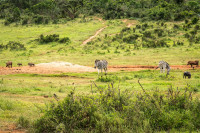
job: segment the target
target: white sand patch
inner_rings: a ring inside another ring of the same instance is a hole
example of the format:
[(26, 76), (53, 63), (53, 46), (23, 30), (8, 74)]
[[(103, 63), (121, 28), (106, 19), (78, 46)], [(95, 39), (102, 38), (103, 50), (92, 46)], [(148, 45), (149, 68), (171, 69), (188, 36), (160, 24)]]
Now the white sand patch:
[(88, 72), (95, 71), (95, 69), (91, 67), (79, 65), (77, 64), (73, 64), (69, 62), (52, 62), (48, 63), (42, 63), (35, 65), (38, 67), (46, 68), (47, 69), (51, 69), (51, 68), (55, 70), (55, 69), (63, 71), (64, 70), (69, 70), (73, 72), (77, 71), (80, 72)]

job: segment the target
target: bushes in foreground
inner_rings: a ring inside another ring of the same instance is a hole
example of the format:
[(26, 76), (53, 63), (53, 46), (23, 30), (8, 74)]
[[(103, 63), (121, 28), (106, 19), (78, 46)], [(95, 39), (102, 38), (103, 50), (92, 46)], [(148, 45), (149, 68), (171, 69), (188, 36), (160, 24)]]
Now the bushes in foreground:
[(163, 93), (156, 89), (153, 93), (147, 93), (141, 85), (143, 92), (142, 94), (134, 94), (134, 92), (126, 91), (121, 91), (119, 87), (115, 87), (112, 83), (108, 85), (108, 88), (99, 87), (95, 84), (97, 88), (97, 94), (93, 94), (93, 90), (91, 89), (93, 95), (90, 96), (75, 96), (73, 91), (62, 101), (55, 103), (51, 103), (44, 111), (44, 115), (36, 121), (34, 126), (36, 132), (143, 132), (168, 131), (172, 130), (183, 131), (197, 131), (200, 127), (200, 100), (196, 99), (192, 96), (193, 92), (190, 87), (186, 87), (184, 92), (177, 89), (176, 90), (171, 88), (168, 89), (168, 93)]

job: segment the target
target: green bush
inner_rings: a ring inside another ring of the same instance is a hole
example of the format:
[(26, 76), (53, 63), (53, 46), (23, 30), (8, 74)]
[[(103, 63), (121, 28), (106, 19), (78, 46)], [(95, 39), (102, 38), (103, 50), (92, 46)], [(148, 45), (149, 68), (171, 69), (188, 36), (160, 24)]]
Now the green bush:
[(10, 51), (12, 51), (17, 50), (15, 51), (20, 50), (26, 50), (26, 49), (24, 45), (25, 44), (23, 44), (19, 42), (9, 41), (5, 46), (4, 48), (6, 49), (10, 49)]
[(130, 35), (126, 37), (123, 38), (123, 42), (130, 43), (131, 44), (135, 43), (135, 42), (139, 36), (138, 34), (133, 34), (131, 35)]
[(65, 38), (61, 38), (57, 41), (60, 43), (64, 43), (69, 44), (71, 42), (69, 38), (67, 37), (63, 37)]
[(58, 34), (54, 34), (45, 36), (42, 34), (41, 33), (39, 40), (40, 43), (44, 43), (55, 42), (59, 40), (59, 35)]
[(44, 21), (44, 17), (40, 15), (35, 15), (33, 18), (35, 24), (42, 24)]
[(192, 19), (192, 24), (196, 24), (198, 22), (199, 18), (195, 17)]
[(57, 132), (61, 131), (66, 132), (133, 132), (141, 132), (150, 131), (154, 132), (175, 130), (180, 131), (180, 130), (187, 131), (198, 131), (200, 127), (200, 117), (199, 113), (200, 109), (200, 99), (192, 97), (194, 92), (191, 87), (187, 86), (184, 90), (178, 89), (169, 88), (167, 92), (161, 92), (157, 89), (150, 93), (145, 90), (141, 85), (143, 92), (138, 94), (135, 92), (131, 92), (127, 90), (121, 91), (120, 87), (113, 84), (114, 83), (108, 84), (107, 88), (102, 86), (98, 86), (94, 83), (95, 88), (91, 87), (93, 93), (94, 88), (98, 94), (94, 95), (86, 96), (74, 95), (74, 91), (70, 92), (68, 96), (63, 100), (56, 103), (51, 103), (44, 111), (44, 115), (35, 122), (34, 127), (37, 132)]
[(24, 116), (20, 116), (18, 119), (17, 124), (18, 124), (18, 128), (28, 128), (30, 125), (30, 121), (26, 118)]
[(61, 38), (60, 39), (58, 34), (55, 34), (44, 36), (42, 33), (39, 38), (40, 39), (36, 39), (42, 44), (46, 44), (52, 42), (56, 42), (69, 44), (71, 41), (68, 37)]
[(0, 44), (0, 50), (1, 50), (5, 49), (5, 45), (2, 44), (4, 43)]

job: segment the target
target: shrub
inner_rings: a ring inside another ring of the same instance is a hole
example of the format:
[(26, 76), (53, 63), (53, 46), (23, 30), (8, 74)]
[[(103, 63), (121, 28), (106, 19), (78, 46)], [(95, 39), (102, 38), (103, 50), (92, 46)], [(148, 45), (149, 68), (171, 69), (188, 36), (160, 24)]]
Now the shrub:
[(141, 25), (136, 25), (136, 29), (140, 29), (141, 27)]
[(200, 30), (200, 25), (195, 25), (194, 29), (199, 30)]
[(131, 29), (127, 27), (126, 27), (121, 30), (122, 34), (124, 32), (131, 31)]
[(17, 6), (14, 10), (13, 15), (13, 21), (15, 21), (15, 22), (20, 20), (20, 10)]
[(58, 42), (60, 43), (64, 43), (69, 44), (71, 42), (69, 38), (67, 37), (63, 37), (65, 38), (60, 38)]
[(33, 18), (35, 24), (42, 24), (44, 20), (43, 16), (39, 15), (35, 15)]
[(196, 17), (195, 16), (192, 20), (192, 24), (196, 24), (197, 23), (199, 19)]
[(179, 25), (176, 24), (175, 23), (173, 28), (175, 29), (179, 29)]
[[(174, 129), (178, 131), (181, 129), (185, 131), (197, 131), (200, 127), (200, 117), (199, 113), (200, 109), (200, 101), (197, 97), (196, 100), (193, 96), (194, 92), (190, 86), (185, 87), (183, 91), (180, 89), (174, 89), (170, 87), (167, 92), (162, 92), (157, 89), (150, 93), (142, 87), (143, 86), (139, 83), (144, 93), (131, 92), (127, 90), (121, 91), (120, 87), (111, 83), (107, 85), (109, 87), (101, 86), (97, 86), (94, 82), (95, 89), (98, 94), (97, 95), (90, 95), (85, 96), (81, 95), (74, 95), (74, 90), (69, 93), (67, 97), (63, 100), (56, 103), (51, 103), (44, 111), (44, 115), (37, 120), (34, 125), (36, 132), (57, 132), (61, 131), (66, 132), (109, 132), (138, 132), (151, 131), (155, 132), (164, 131), (168, 131)], [(93, 94), (93, 88), (91, 85), (91, 90)]]
[(7, 17), (4, 22), (4, 25), (8, 25), (14, 22), (14, 19), (11, 17)]
[(183, 35), (186, 37), (184, 38), (189, 38), (191, 36), (189, 35), (191, 34), (187, 33)]
[(19, 42), (10, 41), (5, 45), (5, 49), (10, 49), (10, 51), (15, 50), (26, 50), (25, 46), (23, 46), (25, 45)]
[(30, 125), (30, 121), (26, 118), (23, 116), (21, 116), (18, 118), (17, 125), (18, 123), (18, 127), (24, 128), (28, 128)]
[(185, 19), (186, 16), (184, 12), (180, 12), (182, 13), (175, 13), (174, 15), (174, 19), (175, 21), (179, 21)]
[(58, 34), (55, 34), (44, 36), (42, 33), (39, 38), (40, 39), (36, 39), (39, 40), (40, 43), (44, 44), (52, 42), (56, 42), (69, 44), (71, 41), (68, 37), (61, 38), (60, 39)]
[(30, 20), (28, 18), (24, 18), (22, 21), (22, 25), (24, 25), (28, 24), (28, 20)]
[(39, 39), (40, 43), (44, 43), (55, 42), (59, 40), (59, 35), (58, 34), (54, 34), (45, 36), (42, 34), (41, 34)]
[(4, 43), (0, 44), (0, 50), (3, 50), (5, 47), (6, 46), (2, 44)]
[(138, 34), (134, 34), (130, 35), (126, 37), (123, 38), (123, 42), (129, 43), (132, 44), (130, 43), (135, 43), (135, 42), (139, 36)]
[(163, 36), (164, 30), (162, 29), (156, 28), (158, 29), (154, 29), (154, 34), (155, 32), (158, 36), (159, 37)]
[(143, 34), (144, 37), (152, 38), (151, 32), (149, 31), (145, 31)]

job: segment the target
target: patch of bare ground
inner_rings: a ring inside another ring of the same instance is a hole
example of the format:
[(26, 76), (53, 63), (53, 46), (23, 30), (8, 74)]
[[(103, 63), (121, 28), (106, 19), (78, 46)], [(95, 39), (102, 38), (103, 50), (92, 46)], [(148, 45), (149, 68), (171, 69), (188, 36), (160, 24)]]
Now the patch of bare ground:
[[(4, 67), (0, 67), (0, 75), (17, 74), (25, 73), (36, 74), (55, 74), (71, 72), (77, 73), (90, 72), (96, 72), (97, 70), (90, 66), (85, 66), (74, 64), (67, 62), (51, 62), (49, 63), (42, 63), (38, 64), (34, 67), (25, 66), (19, 67), (8, 68)], [(131, 71), (148, 70), (148, 69), (152, 70), (156, 68), (158, 66), (134, 65), (116, 65), (114, 66), (108, 66), (108, 70), (111, 72), (122, 71), (120, 70)], [(185, 65), (171, 65), (172, 70), (173, 69), (188, 70), (193, 69), (189, 66)], [(199, 69), (200, 69), (200, 67), (194, 67), (194, 69)]]
[(121, 21), (126, 24), (126, 27), (130, 28), (131, 26), (137, 24), (137, 21), (135, 20), (131, 20), (125, 19)]
[(6, 124), (4, 128), (2, 129), (0, 129), (0, 133), (26, 133), (27, 131), (26, 130), (17, 128), (15, 124)]
[(9, 68), (3, 67), (0, 68), (0, 75), (15, 74), (23, 73), (45, 74), (56, 74), (66, 72), (78, 72), (76, 73), (83, 72), (94, 72), (95, 70), (94, 68), (70, 63), (68, 62), (51, 62), (49, 63), (43, 63), (37, 64), (33, 67), (26, 66), (18, 67)]

